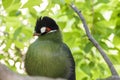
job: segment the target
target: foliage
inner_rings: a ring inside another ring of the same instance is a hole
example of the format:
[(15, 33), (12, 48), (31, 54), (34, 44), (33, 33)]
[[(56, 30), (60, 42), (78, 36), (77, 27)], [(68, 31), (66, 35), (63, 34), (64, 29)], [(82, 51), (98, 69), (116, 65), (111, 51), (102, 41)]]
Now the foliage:
[(91, 43), (88, 39), (85, 33), (81, 22), (79, 18), (75, 13), (70, 7), (69, 5), (70, 3), (74, 3), (82, 12), (86, 20), (90, 30), (95, 39), (98, 41), (105, 51), (113, 63), (118, 72), (120, 73), (120, 59), (119, 61), (120, 55), (120, 1), (118, 0), (42, 0), (33, 0), (35, 1), (29, 0), (0, 0), (0, 61), (4, 63), (9, 66), (9, 67), (15, 71), (18, 71), (19, 73), (23, 73), (23, 61), (26, 50), (30, 43), (34, 41), (34, 37), (32, 35), (33, 31), (34, 33), (34, 29), (35, 23), (37, 18), (41, 16), (46, 16), (46, 15), (51, 17), (54, 18), (60, 27), (63, 34), (63, 38), (65, 43), (70, 47), (76, 62), (76, 72), (77, 80), (94, 80), (98, 78), (101, 78), (110, 76), (110, 72), (106, 64), (101, 56), (94, 46)]

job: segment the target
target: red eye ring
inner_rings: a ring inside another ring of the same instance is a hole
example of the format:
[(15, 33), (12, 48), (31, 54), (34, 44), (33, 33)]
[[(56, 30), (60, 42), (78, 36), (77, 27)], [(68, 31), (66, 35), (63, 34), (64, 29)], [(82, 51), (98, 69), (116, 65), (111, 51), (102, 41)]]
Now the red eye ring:
[(51, 30), (51, 28), (47, 27), (46, 28), (46, 32), (52, 31)]

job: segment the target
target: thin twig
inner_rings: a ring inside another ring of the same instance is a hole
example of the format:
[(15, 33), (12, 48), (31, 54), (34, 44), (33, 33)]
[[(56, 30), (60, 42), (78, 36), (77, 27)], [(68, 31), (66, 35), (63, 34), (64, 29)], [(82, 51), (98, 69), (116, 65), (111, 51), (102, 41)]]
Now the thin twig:
[(77, 7), (73, 4), (70, 5), (73, 10), (77, 13), (81, 20), (83, 24), (84, 28), (86, 32), (86, 36), (87, 35), (89, 39), (92, 43), (98, 50), (99, 51), (106, 62), (110, 70), (112, 75), (114, 76), (118, 76), (118, 74), (114, 67), (112, 63), (108, 57), (99, 44), (91, 35), (90, 31), (89, 30), (86, 22), (82, 14), (81, 15), (81, 11), (79, 11)]

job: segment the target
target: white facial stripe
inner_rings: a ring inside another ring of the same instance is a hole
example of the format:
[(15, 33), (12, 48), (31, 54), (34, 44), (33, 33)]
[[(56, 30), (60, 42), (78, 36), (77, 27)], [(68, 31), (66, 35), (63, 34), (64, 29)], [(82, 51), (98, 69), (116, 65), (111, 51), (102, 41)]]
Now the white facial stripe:
[(58, 31), (56, 30), (51, 30), (49, 33)]
[(42, 27), (40, 30), (42, 34), (43, 33), (46, 31), (46, 27)]

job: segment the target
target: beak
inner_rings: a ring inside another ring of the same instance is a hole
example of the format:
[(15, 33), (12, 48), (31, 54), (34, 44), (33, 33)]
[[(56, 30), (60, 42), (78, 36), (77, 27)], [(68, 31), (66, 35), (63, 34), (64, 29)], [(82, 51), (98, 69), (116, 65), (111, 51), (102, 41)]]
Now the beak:
[(35, 36), (39, 36), (40, 34), (41, 33), (36, 33), (36, 32), (32, 35)]

